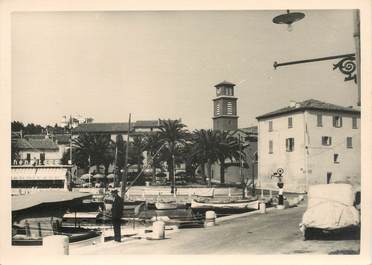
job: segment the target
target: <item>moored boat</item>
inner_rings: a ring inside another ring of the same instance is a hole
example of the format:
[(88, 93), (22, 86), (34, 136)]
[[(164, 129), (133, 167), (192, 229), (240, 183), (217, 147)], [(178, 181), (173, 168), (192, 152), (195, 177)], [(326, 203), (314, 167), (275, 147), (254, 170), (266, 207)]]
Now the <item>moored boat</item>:
[(164, 210), (177, 209), (178, 205), (176, 202), (156, 202), (155, 205), (156, 209), (160, 210)]
[(194, 209), (200, 209), (221, 210), (232, 210), (230, 211), (239, 210), (255, 210), (259, 209), (259, 201), (256, 199), (247, 200), (225, 201), (198, 201), (194, 199), (191, 203), (191, 208)]

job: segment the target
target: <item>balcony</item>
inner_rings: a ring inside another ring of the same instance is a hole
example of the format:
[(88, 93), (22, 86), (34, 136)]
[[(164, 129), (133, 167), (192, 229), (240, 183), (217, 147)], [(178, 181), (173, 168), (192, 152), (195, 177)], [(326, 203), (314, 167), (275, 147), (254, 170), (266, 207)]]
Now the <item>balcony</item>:
[(13, 160), (11, 165), (14, 166), (28, 166), (32, 165), (36, 166), (53, 165), (61, 165), (61, 159), (46, 159), (42, 160), (38, 159), (34, 159), (30, 160), (26, 159), (20, 159), (16, 160)]

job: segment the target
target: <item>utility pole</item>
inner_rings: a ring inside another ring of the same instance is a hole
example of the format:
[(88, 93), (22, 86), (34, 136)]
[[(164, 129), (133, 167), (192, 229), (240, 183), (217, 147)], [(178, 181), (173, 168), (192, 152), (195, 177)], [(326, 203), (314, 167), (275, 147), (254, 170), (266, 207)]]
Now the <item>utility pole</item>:
[(240, 151), (239, 152), (240, 168), (241, 185), (242, 187), (242, 198), (245, 198), (245, 184), (243, 172), (243, 165), (242, 154), (242, 150), (241, 135), (239, 135), (239, 147)]
[(124, 202), (124, 199), (126, 191), (126, 185), (128, 169), (128, 156), (129, 144), (131, 125), (131, 113), (129, 113), (129, 117), (128, 128), (127, 140), (125, 154), (124, 169), (122, 179), (121, 192), (121, 196)]

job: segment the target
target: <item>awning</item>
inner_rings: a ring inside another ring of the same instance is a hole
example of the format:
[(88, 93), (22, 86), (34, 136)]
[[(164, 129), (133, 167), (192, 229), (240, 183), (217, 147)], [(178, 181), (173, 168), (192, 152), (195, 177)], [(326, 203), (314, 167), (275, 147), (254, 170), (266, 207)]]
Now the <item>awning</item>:
[(11, 172), (11, 180), (66, 180), (66, 176), (68, 169), (69, 168), (63, 167), (12, 167)]
[(90, 193), (73, 192), (59, 191), (54, 190), (52, 191), (38, 191), (30, 194), (17, 196), (12, 196), (12, 211), (17, 211), (22, 210), (36, 206), (45, 203), (66, 202), (78, 199), (88, 198), (92, 196)]

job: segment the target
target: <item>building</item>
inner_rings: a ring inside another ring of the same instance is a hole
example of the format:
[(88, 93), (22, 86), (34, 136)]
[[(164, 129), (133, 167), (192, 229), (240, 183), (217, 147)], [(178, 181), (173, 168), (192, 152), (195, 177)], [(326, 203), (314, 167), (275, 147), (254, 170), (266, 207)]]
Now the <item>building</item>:
[(61, 159), (62, 157), (59, 146), (52, 140), (48, 138), (41, 138), (34, 136), (36, 137), (20, 138), (14, 138), (15, 146), (18, 152), (17, 159), (11, 162), (14, 165), (57, 165), (61, 164)]
[(70, 174), (71, 166), (63, 165), (28, 165), (22, 164), (24, 165), (12, 165), (11, 170), (11, 182), (12, 194), (17, 195), (22, 194), (25, 192), (36, 190), (67, 190), (70, 180)]
[(360, 159), (360, 110), (349, 107), (344, 107), (311, 99), (299, 103), (291, 102), (289, 106), (280, 109), (257, 117), (258, 123), (258, 155), (259, 159), (258, 170), (258, 184), (263, 188), (276, 189), (277, 179), (271, 177), (280, 167), (284, 170), (283, 179), (285, 191), (306, 192), (309, 185), (339, 182), (347, 182), (356, 186), (360, 185), (361, 164)]
[(227, 131), (234, 130), (238, 129), (237, 102), (237, 98), (234, 95), (234, 88), (235, 84), (225, 81), (215, 85), (216, 91), (216, 98), (213, 99), (213, 130)]

